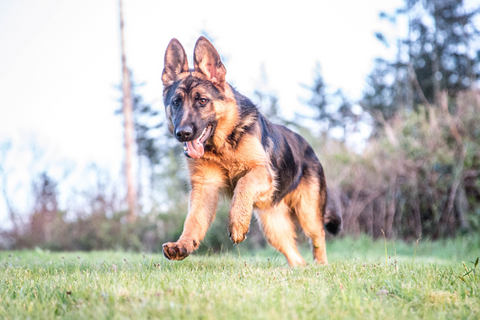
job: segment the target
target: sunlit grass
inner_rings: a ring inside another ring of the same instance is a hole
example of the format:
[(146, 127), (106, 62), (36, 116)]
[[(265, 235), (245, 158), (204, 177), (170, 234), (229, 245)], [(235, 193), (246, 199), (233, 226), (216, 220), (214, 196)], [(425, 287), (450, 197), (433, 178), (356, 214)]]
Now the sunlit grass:
[[(0, 252), (0, 318), (13, 319), (89, 318), (94, 319), (202, 318), (215, 319), (305, 319), (326, 318), (343, 319), (364, 318), (399, 319), (442, 319), (463, 318), (476, 319), (480, 317), (480, 267), (468, 274), (462, 260), (470, 271), (474, 266), (473, 262), (480, 254), (478, 240), (465, 238), (443, 242), (420, 242), (412, 269), (413, 245), (396, 242), (397, 262), (394, 257), (392, 240), (387, 241), (388, 266), (385, 266), (385, 249), (383, 241), (373, 242), (367, 238), (337, 240), (328, 244), (330, 265), (321, 267), (310, 264), (303, 268), (291, 269), (287, 267), (283, 256), (270, 249), (254, 253), (235, 249), (226, 252), (204, 256), (194, 255), (181, 262), (168, 262), (161, 255), (123, 252), (93, 252), (53, 253), (40, 250)], [(302, 255), (311, 261), (306, 247), (302, 249)]]

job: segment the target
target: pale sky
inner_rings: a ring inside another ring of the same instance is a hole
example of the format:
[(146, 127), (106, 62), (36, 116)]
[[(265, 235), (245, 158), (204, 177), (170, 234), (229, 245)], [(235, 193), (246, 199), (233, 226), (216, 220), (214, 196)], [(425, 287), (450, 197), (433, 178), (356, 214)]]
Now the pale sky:
[[(127, 62), (137, 81), (146, 83), (141, 92), (147, 102), (163, 112), (161, 75), (165, 49), (171, 38), (175, 37), (183, 44), (191, 65), (194, 43), (204, 30), (213, 37), (214, 43), (220, 54), (226, 58), (227, 80), (248, 97), (260, 83), (261, 66), (264, 65), (268, 80), (268, 88), (278, 95), (283, 114), (288, 117), (301, 107), (299, 97), (308, 98), (308, 94), (299, 84), (312, 84), (316, 61), (320, 62), (324, 79), (333, 88), (342, 88), (352, 100), (360, 98), (375, 57), (392, 57), (395, 51), (386, 48), (375, 39), (374, 32), (388, 30), (391, 36), (396, 32), (389, 23), (379, 19), (378, 14), (381, 10), (391, 12), (402, 4), (402, 0), (275, 1), (181, 1), (125, 0)], [(8, 162), (9, 168), (29, 186), (28, 173), (32, 158), (26, 159), (27, 142), (34, 138), (51, 160), (49, 168), (54, 171), (56, 162), (67, 161), (74, 172), (79, 173), (88, 164), (93, 162), (109, 169), (113, 175), (120, 175), (123, 156), (122, 118), (113, 115), (118, 106), (119, 93), (114, 87), (121, 79), (118, 13), (118, 2), (114, 0), (0, 0), (0, 143), (11, 140), (14, 151)], [(28, 195), (19, 191), (16, 196), (17, 202), (25, 202)], [(6, 209), (0, 195), (0, 219), (5, 216)], [(10, 182), (11, 193), (21, 183)]]

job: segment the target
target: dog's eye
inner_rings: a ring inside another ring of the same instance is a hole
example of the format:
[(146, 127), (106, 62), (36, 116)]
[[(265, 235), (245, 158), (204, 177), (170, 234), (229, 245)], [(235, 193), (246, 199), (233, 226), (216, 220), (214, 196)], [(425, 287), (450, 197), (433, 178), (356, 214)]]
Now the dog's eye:
[(180, 99), (177, 99), (173, 101), (172, 104), (176, 107), (180, 106)]
[(207, 102), (207, 99), (203, 98), (202, 98), (198, 100), (200, 105), (201, 106), (205, 106)]

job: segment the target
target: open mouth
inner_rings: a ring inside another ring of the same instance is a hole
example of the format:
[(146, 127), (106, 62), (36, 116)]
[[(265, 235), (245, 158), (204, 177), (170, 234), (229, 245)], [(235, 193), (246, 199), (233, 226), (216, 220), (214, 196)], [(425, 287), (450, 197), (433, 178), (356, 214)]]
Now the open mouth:
[(199, 138), (196, 139), (192, 141), (184, 142), (183, 145), (184, 150), (184, 154), (192, 158), (196, 159), (201, 158), (204, 154), (204, 144), (210, 136), (212, 131), (212, 125), (208, 125), (203, 131)]

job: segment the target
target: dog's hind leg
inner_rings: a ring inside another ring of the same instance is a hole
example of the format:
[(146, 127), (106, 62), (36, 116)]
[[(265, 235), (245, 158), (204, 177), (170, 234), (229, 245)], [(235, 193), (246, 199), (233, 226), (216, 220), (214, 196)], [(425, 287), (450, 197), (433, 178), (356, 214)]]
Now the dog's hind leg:
[(292, 196), (292, 207), (302, 228), (311, 241), (314, 261), (318, 264), (326, 264), (328, 263), (326, 251), (325, 236), (325, 232), (323, 224), (323, 216), (325, 208), (326, 196), (326, 187), (324, 190), (320, 190), (320, 185), (317, 178), (304, 178), (299, 185)]
[(294, 224), (291, 217), (290, 210), (286, 204), (282, 201), (281, 203), (274, 207), (264, 210), (256, 210), (255, 212), (262, 228), (264, 234), (268, 242), (279, 251), (284, 254), (290, 266), (293, 267), (306, 264), (298, 251), (295, 239), (296, 237)]

